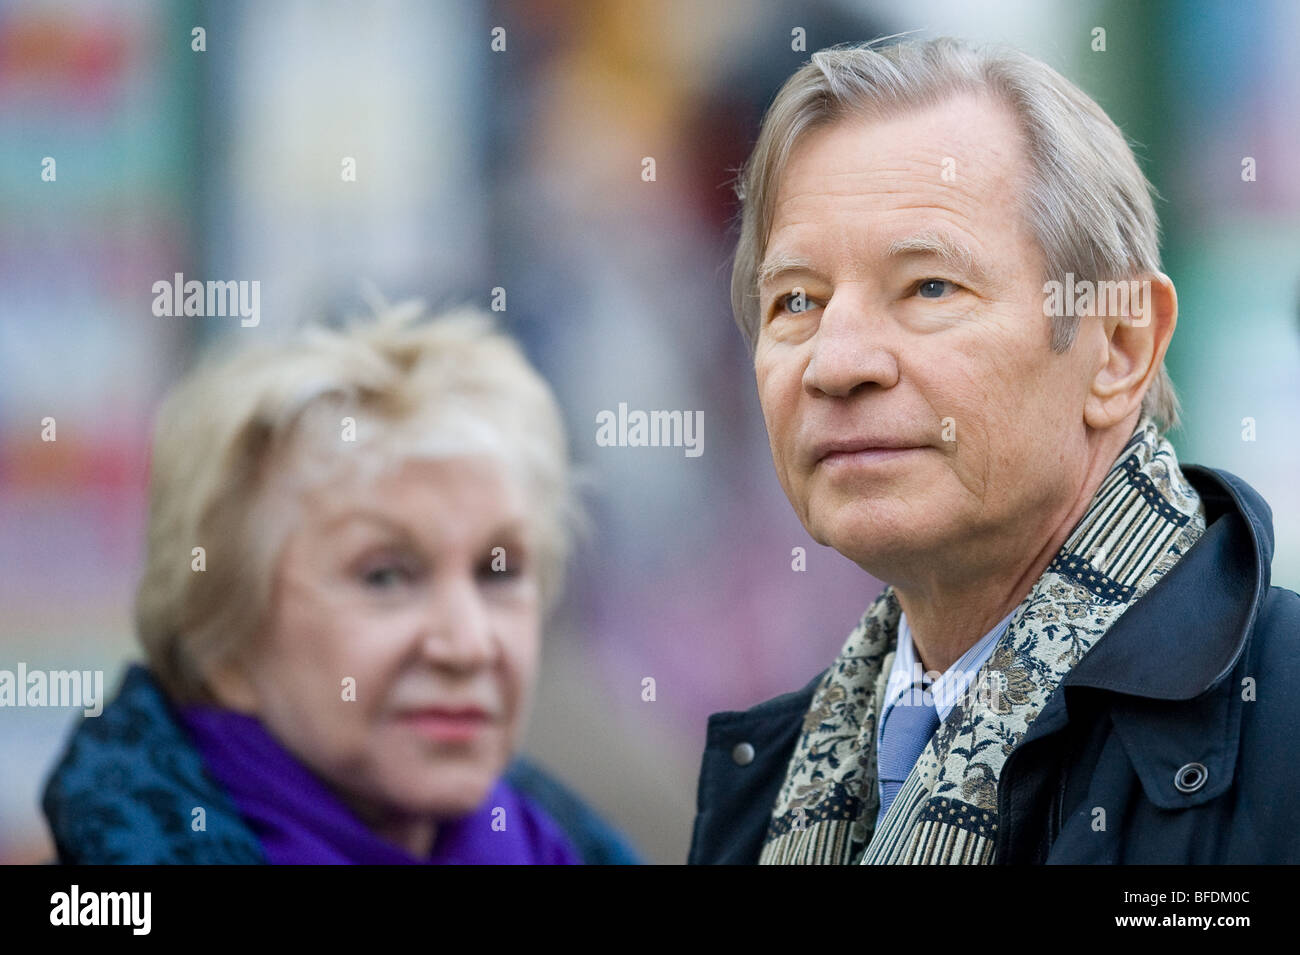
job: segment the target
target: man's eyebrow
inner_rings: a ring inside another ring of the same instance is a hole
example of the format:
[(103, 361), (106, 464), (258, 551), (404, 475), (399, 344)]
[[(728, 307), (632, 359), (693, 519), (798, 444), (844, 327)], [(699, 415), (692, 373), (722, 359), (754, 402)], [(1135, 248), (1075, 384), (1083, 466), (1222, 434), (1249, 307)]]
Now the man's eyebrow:
[[(911, 256), (930, 256), (940, 261), (952, 270), (968, 277), (978, 284), (985, 284), (991, 281), (991, 276), (980, 260), (968, 246), (942, 232), (929, 231), (892, 241), (885, 252), (886, 259), (896, 259)], [(816, 273), (811, 261), (778, 251), (765, 259), (757, 273), (757, 287), (763, 288), (785, 274), (793, 272)]]
[(811, 263), (805, 259), (779, 252), (766, 258), (759, 268), (757, 276), (757, 286), (761, 288), (775, 281), (775, 279), (786, 273), (799, 271), (808, 272), (814, 271)]
[(984, 284), (990, 281), (990, 274), (968, 246), (941, 232), (924, 232), (892, 241), (886, 251), (886, 257), (892, 259), (915, 255), (929, 256), (939, 260), (951, 269), (969, 277), (978, 284)]

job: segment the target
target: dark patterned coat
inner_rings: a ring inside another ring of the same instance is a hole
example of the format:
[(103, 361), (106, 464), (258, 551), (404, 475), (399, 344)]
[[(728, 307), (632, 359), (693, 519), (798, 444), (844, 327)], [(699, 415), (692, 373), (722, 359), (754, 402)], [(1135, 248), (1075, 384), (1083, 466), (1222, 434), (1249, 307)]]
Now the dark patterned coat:
[[(1300, 863), (1300, 762), (1296, 757), (1295, 727), (1300, 726), (1300, 595), (1270, 584), (1274, 542), (1271, 509), (1241, 478), (1217, 469), (1183, 466), (1206, 507), (1207, 530), (1190, 551), (1095, 644), (1057, 688), (1004, 765), (997, 792), (999, 830), (994, 860), (998, 863), (1140, 864)], [(698, 789), (696, 817), (689, 860), (692, 864), (757, 863), (770, 815), (821, 673), (801, 689), (743, 711), (710, 716)]]

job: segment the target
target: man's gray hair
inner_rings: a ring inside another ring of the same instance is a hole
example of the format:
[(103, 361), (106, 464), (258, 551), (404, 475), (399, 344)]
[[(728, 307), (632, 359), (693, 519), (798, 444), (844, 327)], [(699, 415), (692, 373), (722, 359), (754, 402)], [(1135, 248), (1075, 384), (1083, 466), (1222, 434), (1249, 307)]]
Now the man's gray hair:
[[(836, 46), (818, 52), (784, 84), (766, 113), (756, 145), (735, 185), (742, 204), (741, 229), (734, 260), (731, 293), (734, 316), (753, 354), (760, 326), (757, 275), (770, 235), (778, 183), (796, 142), (806, 134), (852, 116), (884, 117), (908, 108), (934, 105), (962, 92), (989, 92), (1011, 107), (1023, 134), (1030, 179), (1021, 210), (1044, 253), (1046, 282), (1073, 273), (1076, 281), (1113, 282), (1160, 270), (1159, 225), (1153, 204), (1154, 190), (1142, 172), (1123, 133), (1091, 98), (1047, 65), (1011, 48), (975, 48), (953, 38)], [(1163, 361), (1143, 400), (1142, 415), (1151, 415), (1161, 432), (1179, 425), (1179, 403)], [(1076, 339), (1079, 315), (1054, 314), (1051, 347), (1057, 354), (1067, 351)]]

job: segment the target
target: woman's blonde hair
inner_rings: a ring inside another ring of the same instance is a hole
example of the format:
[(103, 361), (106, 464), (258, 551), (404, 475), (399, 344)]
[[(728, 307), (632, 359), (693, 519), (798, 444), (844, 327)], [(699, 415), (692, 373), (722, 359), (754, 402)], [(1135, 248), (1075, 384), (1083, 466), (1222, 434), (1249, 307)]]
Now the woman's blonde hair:
[[(463, 307), (426, 322), (421, 304), (411, 301), (339, 330), (312, 325), (282, 343), (263, 343), (212, 356), (174, 388), (158, 410), (152, 455), (146, 564), (136, 598), (136, 626), (154, 674), (177, 703), (212, 699), (204, 678), (210, 665), (237, 652), (267, 619), (274, 563), (294, 523), (300, 495), (348, 467), (357, 478), (375, 477), (408, 459), (491, 453), (505, 464), (527, 495), (534, 524), (543, 607), (553, 608), (581, 514), (575, 496), (562, 417), (553, 394), (514, 341), (494, 328), (489, 314)], [(356, 440), (346, 437), (350, 419)], [(199, 547), (206, 567), (198, 571)]]

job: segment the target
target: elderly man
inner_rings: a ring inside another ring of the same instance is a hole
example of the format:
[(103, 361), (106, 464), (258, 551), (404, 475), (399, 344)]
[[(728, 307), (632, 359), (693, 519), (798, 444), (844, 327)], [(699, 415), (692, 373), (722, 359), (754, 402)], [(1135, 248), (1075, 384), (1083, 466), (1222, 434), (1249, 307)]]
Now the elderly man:
[(838, 658), (802, 690), (709, 721), (691, 863), (1133, 863), (1300, 862), (1300, 775), (1289, 742), (1300, 717), (1300, 597), (1269, 584), (1273, 539), (1269, 506), (1237, 476), (1179, 463), (1163, 432), (1177, 424), (1178, 404), (1162, 363), (1178, 318), (1175, 287), (1161, 269), (1150, 187), (1118, 129), (1092, 100), (1050, 68), (1015, 51), (981, 51), (950, 40), (823, 50), (788, 81), (772, 104), (739, 186), (744, 211), (733, 276), (733, 311), (750, 347), (777, 476), (807, 532), (888, 585), (848, 637)]

